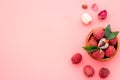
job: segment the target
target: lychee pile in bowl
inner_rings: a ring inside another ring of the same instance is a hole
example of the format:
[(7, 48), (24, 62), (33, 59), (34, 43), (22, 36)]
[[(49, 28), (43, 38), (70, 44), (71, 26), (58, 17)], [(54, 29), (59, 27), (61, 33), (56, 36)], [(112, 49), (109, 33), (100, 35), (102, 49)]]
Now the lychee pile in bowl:
[(117, 36), (119, 32), (117, 31), (113, 32), (111, 29), (110, 25), (108, 25), (108, 26), (104, 28), (105, 27), (100, 27), (92, 30), (88, 35), (86, 39), (86, 45), (87, 46), (83, 47), (88, 53), (91, 57), (97, 60), (102, 61), (106, 61), (111, 59), (115, 56), (117, 52), (119, 47), (119, 43), (118, 38)]

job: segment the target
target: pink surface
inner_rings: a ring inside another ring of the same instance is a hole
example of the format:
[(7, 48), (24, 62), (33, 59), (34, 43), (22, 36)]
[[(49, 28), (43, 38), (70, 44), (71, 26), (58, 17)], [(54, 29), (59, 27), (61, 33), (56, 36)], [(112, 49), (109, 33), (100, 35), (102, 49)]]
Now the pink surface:
[[(109, 71), (111, 72), (108, 78), (104, 79), (105, 80), (120, 80), (120, 56), (119, 51), (117, 55), (112, 60), (105, 62), (101, 62), (93, 60), (82, 48), (82, 46), (84, 46), (85, 39), (88, 33), (93, 29), (97, 27), (105, 26), (109, 24), (111, 24), (113, 30), (119, 30), (120, 32), (120, 10), (119, 12), (120, 4), (120, 0), (0, 0), (0, 55), (0, 80), (103, 80), (98, 77), (98, 72), (101, 67), (106, 67), (111, 70)], [(92, 15), (93, 19), (93, 21), (90, 25), (86, 26), (82, 24), (80, 19), (83, 12), (87, 12)], [(87, 78), (83, 73), (83, 67), (88, 64), (89, 64), (95, 68), (95, 73), (94, 77), (90, 78)], [(83, 59), (81, 63), (77, 65), (73, 65), (70, 60), (71, 57), (75, 52), (79, 52), (83, 55)], [(108, 11), (108, 16), (106, 20), (101, 21), (96, 17), (98, 12), (103, 9), (107, 9)], [(99, 11), (92, 11), (90, 7), (95, 2), (97, 3), (99, 7)], [(81, 8), (81, 4), (82, 4), (84, 3), (88, 4), (89, 8), (86, 10), (82, 10)], [(120, 33), (118, 36), (120, 37)]]

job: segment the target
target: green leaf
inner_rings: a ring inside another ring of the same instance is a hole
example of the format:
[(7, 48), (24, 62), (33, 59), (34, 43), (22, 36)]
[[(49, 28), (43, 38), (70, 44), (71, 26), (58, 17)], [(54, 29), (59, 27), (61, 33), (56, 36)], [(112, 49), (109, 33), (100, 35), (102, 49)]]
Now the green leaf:
[(108, 38), (111, 32), (111, 28), (109, 24), (105, 29), (105, 38)]
[(118, 35), (119, 32), (111, 32), (107, 38), (109, 40), (113, 39), (114, 38)]
[(105, 29), (105, 38), (109, 40), (110, 40), (114, 38), (118, 35), (119, 32), (113, 32), (112, 33), (111, 28), (109, 24)]
[(99, 49), (97, 46), (85, 46), (87, 47), (82, 47), (88, 52), (93, 52)]

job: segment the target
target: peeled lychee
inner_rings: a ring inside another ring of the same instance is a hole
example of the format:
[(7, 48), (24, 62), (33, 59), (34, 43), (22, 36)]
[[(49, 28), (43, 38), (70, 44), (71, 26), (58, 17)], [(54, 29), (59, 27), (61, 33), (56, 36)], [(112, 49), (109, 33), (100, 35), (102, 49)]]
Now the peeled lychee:
[(88, 43), (89, 46), (97, 46), (97, 41), (95, 39), (91, 38)]
[(106, 56), (109, 57), (113, 56), (113, 55), (115, 52), (115, 48), (113, 46), (109, 46), (105, 51)]
[(104, 58), (105, 53), (103, 52), (105, 51), (100, 50), (102, 51), (98, 50), (92, 53), (93, 57), (97, 59), (101, 59)]
[(71, 59), (71, 60), (73, 64), (77, 64), (81, 62), (82, 58), (82, 55), (79, 53), (77, 53), (73, 55)]
[(97, 39), (95, 40), (99, 40), (103, 38), (105, 33), (104, 34), (104, 30), (103, 29), (100, 29), (96, 30), (93, 34), (93, 36)]
[(83, 68), (85, 69), (83, 70), (85, 75), (88, 77), (92, 77), (93, 76), (95, 72), (93, 68), (89, 65), (87, 65)]
[(99, 72), (100, 79), (101, 78), (105, 78), (109, 76), (110, 72), (107, 68), (101, 68)]
[(114, 38), (110, 40), (109, 39), (109, 44), (114, 46), (117, 42), (117, 38), (116, 37)]

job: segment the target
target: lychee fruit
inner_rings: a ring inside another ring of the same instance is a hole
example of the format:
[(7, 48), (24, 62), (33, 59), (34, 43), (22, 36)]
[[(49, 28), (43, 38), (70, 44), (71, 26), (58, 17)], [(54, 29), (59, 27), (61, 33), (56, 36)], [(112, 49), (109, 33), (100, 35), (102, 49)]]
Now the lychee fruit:
[(92, 39), (96, 40), (94, 36), (91, 36), (90, 39)]
[(115, 48), (113, 46), (109, 46), (105, 51), (106, 56), (109, 57), (113, 56), (113, 55), (115, 52)]
[(117, 42), (117, 38), (116, 37), (114, 38), (110, 40), (109, 39), (109, 44), (114, 46)]
[(93, 38), (91, 38), (88, 43), (89, 46), (97, 46), (97, 41)]
[(73, 55), (71, 59), (71, 60), (73, 64), (77, 64), (81, 62), (82, 58), (82, 55), (79, 53), (77, 53)]
[(103, 50), (98, 50), (92, 53), (93, 57), (97, 59), (101, 59), (104, 58), (105, 53), (104, 52)]
[(110, 72), (107, 68), (101, 68), (99, 72), (100, 79), (101, 78), (105, 78), (109, 76)]
[(103, 38), (105, 33), (103, 29), (100, 29), (96, 30), (93, 34), (93, 36), (97, 39), (95, 40), (99, 40)]
[(93, 76), (95, 72), (93, 68), (89, 65), (86, 65), (83, 70), (85, 75), (88, 77), (92, 77)]
[(91, 7), (93, 11), (98, 11), (98, 7), (99, 8), (97, 4), (95, 2), (94, 5), (93, 3)]

